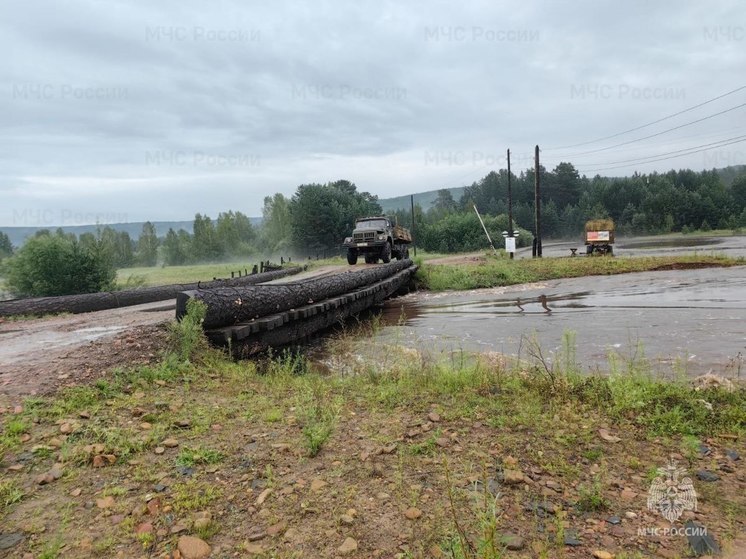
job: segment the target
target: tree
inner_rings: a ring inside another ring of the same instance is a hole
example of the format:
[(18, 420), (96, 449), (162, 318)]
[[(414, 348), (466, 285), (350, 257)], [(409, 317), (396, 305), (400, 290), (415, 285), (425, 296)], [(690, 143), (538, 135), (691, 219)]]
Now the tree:
[(228, 212), (220, 213), (216, 221), (215, 232), (217, 244), (221, 246), (221, 253), (232, 256), (248, 256), (253, 250), (251, 245), (255, 239), (256, 235), (249, 218), (241, 212), (236, 212), (230, 211)]
[(159, 242), (154, 225), (149, 221), (144, 223), (137, 245), (137, 258), (140, 264), (144, 266), (155, 266), (157, 263)]
[(8, 262), (8, 271), (6, 283), (11, 292), (20, 296), (50, 296), (96, 292), (113, 288), (116, 272), (111, 260), (101, 244), (97, 241), (85, 248), (73, 236), (56, 234), (36, 236), (28, 240)]
[(349, 235), (357, 218), (374, 215), (379, 215), (383, 212), (375, 197), (366, 192), (358, 192), (354, 184), (344, 179), (324, 185), (318, 184), (300, 185), (291, 200), (290, 210), (292, 229), (292, 242), (298, 250), (313, 251), (331, 249), (339, 246), (345, 237)]
[(223, 256), (223, 246), (219, 243), (214, 224), (209, 216), (204, 216), (198, 213), (195, 216), (193, 227), (193, 233), (192, 254), (193, 258), (199, 261), (216, 260)]
[(730, 188), (731, 194), (734, 204), (734, 214), (737, 215), (741, 213), (746, 207), (746, 173), (734, 180)]
[(7, 257), (11, 256), (13, 253), (13, 246), (8, 235), (0, 230), (0, 260)]
[(187, 262), (189, 254), (189, 248), (183, 241), (184, 237), (179, 235), (184, 232), (187, 238), (190, 237), (188, 233), (182, 229), (177, 233), (170, 227), (163, 242), (163, 255), (165, 264), (171, 266), (178, 265), (182, 265)]
[(286, 248), (290, 243), (292, 232), (292, 226), (290, 212), (290, 201), (280, 193), (276, 193), (273, 197), (268, 196), (264, 198), (262, 230), (262, 243), (271, 253)]

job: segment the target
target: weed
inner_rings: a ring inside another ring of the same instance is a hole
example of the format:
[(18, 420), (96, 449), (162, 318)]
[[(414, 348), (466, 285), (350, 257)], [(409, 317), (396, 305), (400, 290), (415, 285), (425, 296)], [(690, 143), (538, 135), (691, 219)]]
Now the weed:
[(14, 481), (10, 480), (0, 481), (0, 503), (3, 512), (12, 505), (20, 501), (24, 495), (23, 491), (18, 487)]
[(341, 406), (339, 399), (328, 400), (328, 387), (322, 379), (314, 378), (304, 382), (298, 395), (297, 414), (299, 423), (301, 427), (307, 452), (310, 457), (316, 456), (330, 436), (333, 431)]
[(206, 483), (192, 480), (182, 483), (177, 483), (172, 487), (173, 503), (174, 510), (178, 513), (205, 509), (211, 504), (221, 498), (222, 494), (222, 490), (213, 484)]
[(194, 528), (194, 531), (197, 536), (204, 540), (208, 540), (220, 531), (220, 527), (218, 523), (211, 521), (208, 523)]
[(590, 486), (586, 485), (579, 485), (579, 493), (580, 497), (577, 505), (580, 510), (588, 512), (604, 510), (609, 506), (609, 502), (603, 494), (603, 487), (600, 479), (597, 475)]
[(56, 536), (52, 541), (46, 543), (37, 558), (38, 559), (58, 559), (61, 550), (63, 546), (63, 541), (60, 536)]
[(195, 358), (198, 354), (204, 352), (208, 347), (202, 326), (207, 310), (207, 306), (201, 301), (194, 299), (190, 299), (187, 303), (186, 310), (186, 314), (180, 321), (176, 321), (169, 324), (169, 341), (173, 350), (182, 362), (189, 362)]
[(583, 457), (592, 462), (596, 462), (603, 454), (602, 449), (598, 448), (594, 448), (583, 451)]
[(220, 462), (224, 459), (224, 455), (218, 451), (201, 447), (197, 448), (187, 447), (182, 447), (176, 459), (177, 465), (191, 467), (200, 464), (215, 464)]

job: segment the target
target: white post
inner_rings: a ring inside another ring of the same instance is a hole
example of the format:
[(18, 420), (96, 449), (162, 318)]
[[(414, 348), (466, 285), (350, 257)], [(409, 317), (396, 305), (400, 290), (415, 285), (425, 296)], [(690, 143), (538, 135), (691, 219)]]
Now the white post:
[(490, 245), (495, 255), (497, 256), (497, 252), (494, 246), (489, 234), (479, 213), (476, 207), (476, 205), (472, 205), (487, 237)]

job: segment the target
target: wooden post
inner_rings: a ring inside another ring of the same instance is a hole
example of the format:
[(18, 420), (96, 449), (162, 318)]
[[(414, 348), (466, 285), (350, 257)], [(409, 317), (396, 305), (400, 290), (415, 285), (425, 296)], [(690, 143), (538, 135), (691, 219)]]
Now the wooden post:
[(497, 252), (495, 248), (491, 238), (477, 209), (476, 205), (473, 205), (474, 210), (477, 215), (480, 222), (487, 237), (490, 245), (495, 255), (497, 256)]
[(537, 144), (535, 147), (535, 256), (541, 258), (542, 254), (541, 227), (541, 213), (540, 190), (540, 174), (539, 151), (539, 147)]
[(415, 232), (415, 217), (414, 206), (413, 195), (410, 195), (411, 209), (411, 222), (412, 220), (411, 231), (412, 241), (414, 254), (415, 258), (417, 255), (416, 241)]
[[(508, 236), (513, 238), (514, 234), (513, 220), (512, 213), (512, 200), (511, 177), (510, 150), (508, 148), (507, 153), (507, 161), (508, 183), (508, 216), (509, 220), (508, 229)], [(512, 259), (514, 258), (514, 252), (509, 252), (509, 258)]]

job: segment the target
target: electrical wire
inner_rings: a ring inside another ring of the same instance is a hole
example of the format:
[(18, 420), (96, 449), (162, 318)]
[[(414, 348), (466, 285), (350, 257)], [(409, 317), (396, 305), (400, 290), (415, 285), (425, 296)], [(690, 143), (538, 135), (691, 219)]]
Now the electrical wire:
[(614, 138), (639, 130), (649, 127), (664, 121), (686, 113), (733, 94), (746, 89), (745, 85), (698, 104), (645, 124), (611, 135), (580, 143), (566, 146), (562, 146), (554, 148), (547, 148), (546, 151), (551, 151), (563, 149), (569, 149), (599, 142)]

